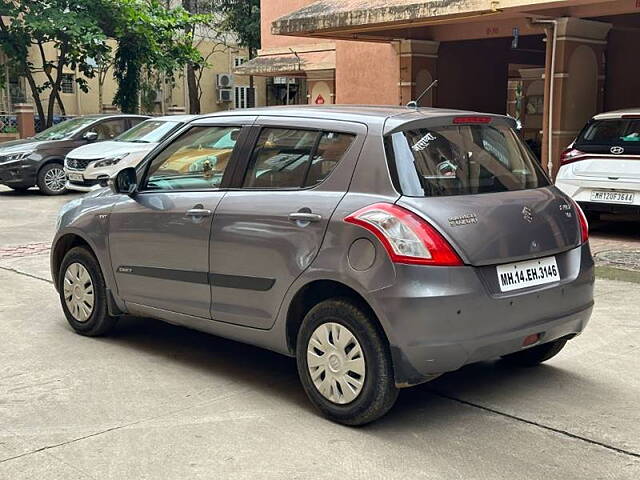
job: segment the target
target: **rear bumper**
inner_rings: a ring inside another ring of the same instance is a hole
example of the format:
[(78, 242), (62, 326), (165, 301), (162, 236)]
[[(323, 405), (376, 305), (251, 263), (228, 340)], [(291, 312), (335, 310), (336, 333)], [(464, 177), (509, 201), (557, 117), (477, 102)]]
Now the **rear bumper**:
[(585, 212), (620, 214), (627, 214), (640, 215), (640, 205), (635, 205), (617, 204), (579, 201), (578, 203)]
[(540, 334), (541, 339), (537, 344), (581, 333), (590, 318), (593, 305), (593, 288), (594, 278), (593, 261), (587, 244), (556, 256), (562, 280), (552, 284), (506, 293), (496, 293), (488, 280), (490, 266), (482, 269), (465, 267), (450, 268), (397, 265), (397, 283), (393, 286), (376, 292), (375, 305), (389, 336), (394, 364), (396, 384), (401, 387), (418, 384), (445, 372), (456, 370), (466, 364), (490, 359), (521, 350), (524, 338), (532, 334)]
[[(640, 214), (640, 182), (603, 179), (591, 179), (572, 176), (570, 170), (556, 178), (556, 186), (578, 203), (586, 211), (606, 213), (635, 214)], [(591, 201), (591, 195), (593, 191), (608, 191), (617, 192), (634, 193), (634, 202), (629, 204), (602, 202), (595, 202)], [(568, 169), (571, 165), (561, 168), (561, 174), (563, 173), (563, 169)]]

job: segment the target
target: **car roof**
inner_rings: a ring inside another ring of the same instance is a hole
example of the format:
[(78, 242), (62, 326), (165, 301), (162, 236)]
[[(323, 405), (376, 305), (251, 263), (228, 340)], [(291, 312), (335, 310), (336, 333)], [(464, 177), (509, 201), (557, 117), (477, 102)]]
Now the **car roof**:
[(301, 117), (342, 121), (348, 121), (364, 123), (370, 126), (377, 126), (381, 130), (384, 126), (385, 133), (397, 128), (406, 123), (411, 123), (424, 120), (435, 120), (452, 116), (483, 115), (512, 120), (505, 116), (471, 111), (437, 108), (392, 106), (386, 105), (292, 105), (288, 106), (279, 106), (252, 108), (239, 110), (220, 112), (200, 116), (199, 119), (214, 118), (220, 116), (274, 116)]
[(627, 109), (622, 109), (613, 111), (605, 112), (598, 114), (593, 117), (594, 120), (615, 119), (619, 119), (626, 115), (640, 116), (640, 108), (631, 108)]
[(151, 117), (146, 115), (130, 114), (92, 114), (88, 115), (81, 115), (72, 118), (85, 118), (93, 120), (101, 120), (109, 118), (139, 118), (146, 119)]
[(152, 117), (148, 118), (148, 120), (171, 121), (176, 122), (180, 122), (185, 123), (199, 117), (199, 115), (167, 115), (165, 116)]

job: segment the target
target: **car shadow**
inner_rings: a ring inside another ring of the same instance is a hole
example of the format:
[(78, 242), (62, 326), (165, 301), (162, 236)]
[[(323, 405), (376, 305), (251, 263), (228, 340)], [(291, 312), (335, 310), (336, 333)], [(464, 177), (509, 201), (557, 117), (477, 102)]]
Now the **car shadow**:
[[(9, 189), (5, 190), (0, 190), (0, 197), (6, 198), (17, 197), (44, 197), (48, 196), (43, 193), (36, 187), (33, 187), (26, 190), (18, 191), (20, 190), (13, 190)], [(60, 197), (75, 196), (84, 192), (68, 191), (63, 194), (54, 196), (51, 197)]]
[[(307, 399), (298, 379), (295, 359), (256, 347), (152, 319), (127, 317), (121, 320), (113, 334), (104, 341), (112, 342), (156, 356), (159, 361), (177, 362), (237, 383), (243, 383), (251, 388), (288, 402), (313, 414), (317, 413)], [(436, 427), (448, 427), (463, 421), (468, 411), (460, 408), (461, 404), (472, 406), (477, 402), (480, 408), (496, 408), (475, 399), (484, 395), (498, 402), (508, 396), (534, 402), (536, 397), (544, 398), (546, 389), (569, 383), (579, 383), (581, 388), (599, 388), (589, 380), (571, 371), (550, 365), (544, 365), (534, 368), (516, 368), (502, 361), (491, 361), (468, 365), (460, 370), (446, 374), (431, 382), (401, 390), (397, 404), (387, 415), (378, 421), (363, 427), (373, 435), (382, 435), (389, 430), (407, 429), (411, 430)]]

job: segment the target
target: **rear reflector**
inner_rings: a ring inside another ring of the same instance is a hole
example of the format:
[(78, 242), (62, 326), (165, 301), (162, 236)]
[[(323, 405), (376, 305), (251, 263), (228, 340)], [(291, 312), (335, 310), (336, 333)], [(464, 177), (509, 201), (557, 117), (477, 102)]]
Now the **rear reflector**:
[(453, 122), (455, 124), (487, 124), (491, 122), (491, 117), (485, 116), (462, 116), (458, 117), (454, 117)]
[(627, 119), (640, 119), (640, 115), (636, 114), (625, 114), (627, 115), (622, 115), (622, 117), (620, 118)]
[(537, 334), (533, 334), (526, 336), (522, 343), (523, 347), (527, 346), (532, 345), (538, 342), (540, 338), (540, 334), (536, 333)]
[(394, 204), (382, 203), (376, 203), (363, 208), (346, 217), (343, 221), (360, 226), (370, 231), (378, 238), (385, 248), (391, 260), (396, 263), (442, 266), (463, 266), (462, 260), (443, 236), (423, 218), (404, 208)]

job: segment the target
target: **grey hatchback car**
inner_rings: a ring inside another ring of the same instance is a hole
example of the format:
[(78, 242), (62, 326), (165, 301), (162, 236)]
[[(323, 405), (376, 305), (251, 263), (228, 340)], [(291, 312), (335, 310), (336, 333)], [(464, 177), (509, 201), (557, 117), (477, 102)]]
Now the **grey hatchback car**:
[(67, 204), (60, 213), (51, 256), (52, 275), (68, 322), (80, 335), (106, 335), (122, 315), (147, 316), (245, 342), (296, 357), (299, 376), (310, 401), (330, 419), (349, 425), (365, 424), (385, 414), (395, 402), (400, 388), (416, 385), (470, 363), (500, 357), (517, 365), (532, 366), (551, 358), (586, 327), (593, 307), (594, 266), (588, 243), (588, 225), (579, 207), (551, 183), (513, 130), (514, 121), (508, 117), (452, 110), (349, 106), (296, 106), (245, 110), (198, 117), (161, 144), (136, 168), (123, 169), (106, 187)]

